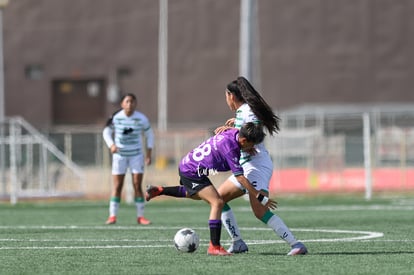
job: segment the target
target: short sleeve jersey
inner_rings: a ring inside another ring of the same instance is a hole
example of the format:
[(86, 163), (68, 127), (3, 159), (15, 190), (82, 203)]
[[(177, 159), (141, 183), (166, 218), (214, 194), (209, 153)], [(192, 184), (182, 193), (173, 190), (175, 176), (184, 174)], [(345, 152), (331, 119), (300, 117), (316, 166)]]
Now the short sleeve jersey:
[(238, 142), (238, 129), (231, 129), (210, 138), (188, 153), (182, 160), (179, 166), (180, 171), (182, 175), (191, 178), (200, 178), (206, 176), (213, 175), (219, 172), (226, 171), (231, 171), (236, 176), (243, 174), (243, 169), (240, 164), (240, 146)]
[(142, 134), (145, 134), (150, 140), (147, 141), (148, 147), (152, 148), (153, 142), (153, 138), (152, 129), (149, 121), (147, 117), (143, 114), (135, 110), (131, 116), (127, 116), (123, 110), (121, 110), (113, 115), (111, 123), (107, 126), (111, 129), (110, 133), (113, 133), (114, 138), (104, 135), (105, 140), (108, 146), (112, 141), (119, 149), (118, 153), (123, 156), (132, 156), (142, 154)]

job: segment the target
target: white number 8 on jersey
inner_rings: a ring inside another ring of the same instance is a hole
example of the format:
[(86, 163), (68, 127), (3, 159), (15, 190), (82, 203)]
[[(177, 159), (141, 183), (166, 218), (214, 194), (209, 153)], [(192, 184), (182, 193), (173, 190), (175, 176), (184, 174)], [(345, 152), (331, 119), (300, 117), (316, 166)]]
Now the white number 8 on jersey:
[(195, 149), (194, 148), (193, 154), (193, 158), (195, 161), (199, 161), (203, 160), (205, 156), (208, 156), (211, 152), (211, 145), (209, 144), (203, 144), (205, 145), (201, 145)]

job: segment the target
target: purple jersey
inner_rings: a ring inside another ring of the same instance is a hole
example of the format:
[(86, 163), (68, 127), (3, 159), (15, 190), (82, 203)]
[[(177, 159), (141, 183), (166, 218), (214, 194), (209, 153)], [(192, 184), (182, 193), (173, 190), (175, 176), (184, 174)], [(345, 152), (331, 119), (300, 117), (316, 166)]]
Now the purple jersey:
[(240, 157), (240, 151), (241, 149), (238, 143), (238, 136), (239, 130), (235, 129), (230, 129), (210, 138), (188, 153), (182, 160), (179, 166), (180, 171), (183, 176), (191, 178), (200, 178), (206, 176), (213, 175), (218, 172), (231, 170), (234, 176), (243, 175), (243, 169), (239, 163)]

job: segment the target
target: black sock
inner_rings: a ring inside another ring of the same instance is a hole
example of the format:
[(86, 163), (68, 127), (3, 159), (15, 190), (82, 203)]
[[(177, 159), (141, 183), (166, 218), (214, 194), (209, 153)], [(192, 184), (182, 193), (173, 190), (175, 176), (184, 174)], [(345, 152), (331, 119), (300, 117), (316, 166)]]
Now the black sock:
[(186, 197), (186, 192), (184, 186), (173, 186), (171, 187), (163, 187), (163, 192), (162, 190), (161, 194), (164, 195), (175, 197), (179, 197), (178, 198), (182, 197)]
[(211, 243), (215, 246), (220, 245), (221, 232), (222, 224), (221, 220), (209, 220), (210, 236)]

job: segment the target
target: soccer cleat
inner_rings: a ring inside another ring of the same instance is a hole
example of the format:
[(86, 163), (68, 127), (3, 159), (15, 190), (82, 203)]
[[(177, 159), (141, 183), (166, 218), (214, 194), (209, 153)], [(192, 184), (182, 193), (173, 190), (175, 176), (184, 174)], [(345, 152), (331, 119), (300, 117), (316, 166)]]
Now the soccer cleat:
[(106, 224), (115, 224), (116, 222), (116, 216), (111, 216), (107, 219)]
[(301, 242), (297, 242), (297, 243), (293, 245), (291, 251), (286, 255), (291, 256), (300, 255), (304, 255), (308, 253), (306, 246), (302, 243)]
[(152, 185), (148, 186), (146, 191), (145, 196), (146, 201), (148, 201), (153, 198), (160, 195), (163, 190), (163, 187), (159, 186), (150, 186)]
[(228, 252), (221, 246), (219, 245), (212, 245), (211, 241), (207, 252), (208, 255), (217, 256), (229, 256), (233, 254)]
[(240, 240), (234, 241), (231, 245), (227, 251), (227, 252), (232, 253), (241, 253), (248, 252), (248, 247), (246, 243), (241, 239)]
[(137, 219), (137, 223), (143, 225), (147, 225), (151, 224), (151, 221), (147, 219), (144, 217), (138, 217)]

